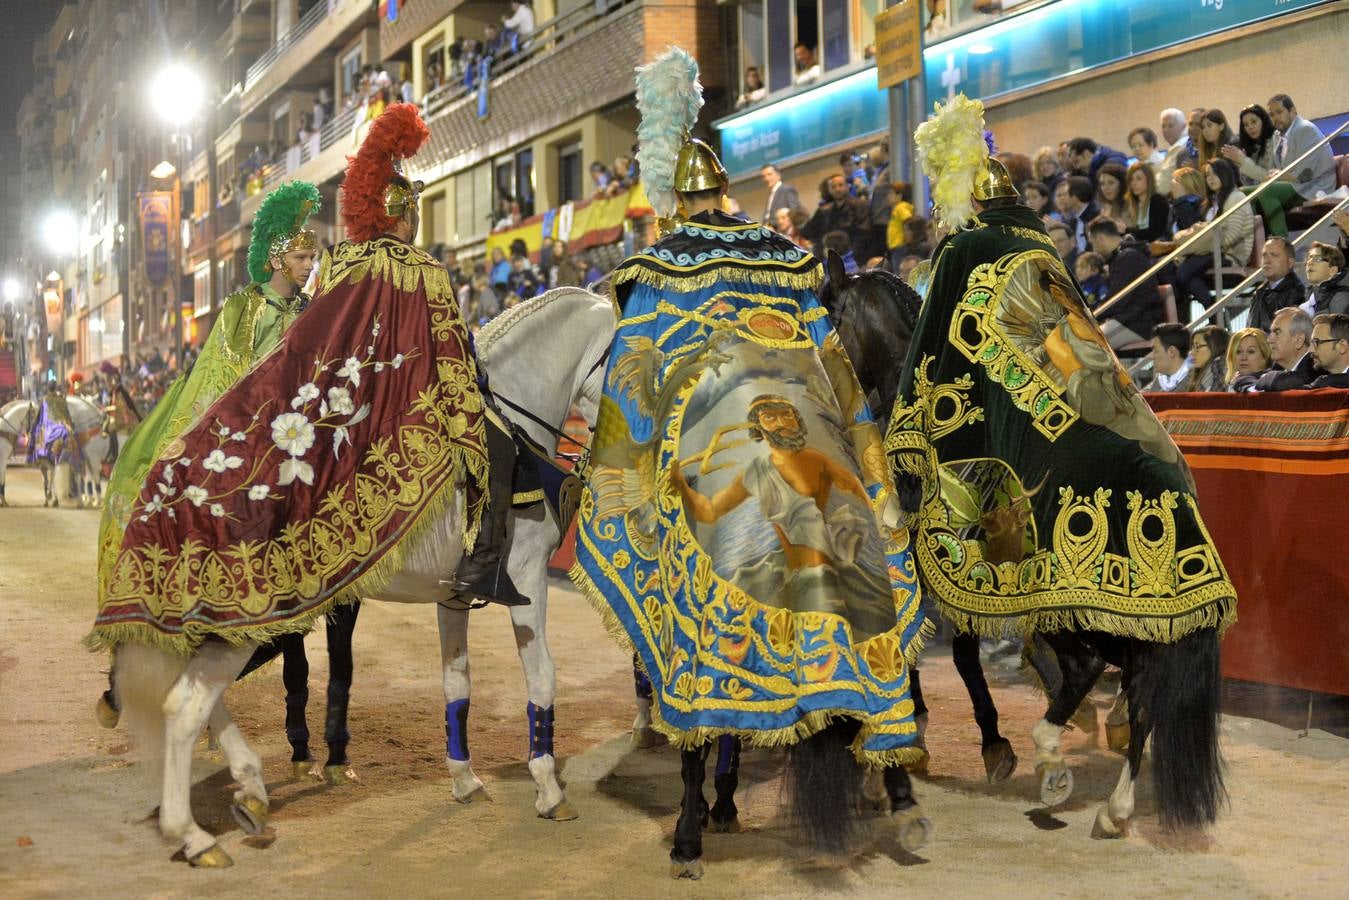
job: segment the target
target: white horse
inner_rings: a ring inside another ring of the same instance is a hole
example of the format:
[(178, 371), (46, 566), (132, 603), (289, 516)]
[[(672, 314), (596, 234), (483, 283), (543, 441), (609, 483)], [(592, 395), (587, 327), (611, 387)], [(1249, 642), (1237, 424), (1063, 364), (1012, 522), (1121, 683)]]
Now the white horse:
[[(51, 467), (40, 465), (44, 481), (44, 505), (58, 506), (61, 498), (69, 496), (70, 479), (74, 476), (76, 492), (81, 506), (97, 506), (102, 496), (102, 479), (101, 466), (109, 446), (109, 439), (102, 431), (104, 413), (96, 404), (82, 397), (68, 397), (67, 402), (81, 452), (83, 464), (74, 468), (63, 461)], [(38, 405), (28, 400), (15, 400), (0, 408), (0, 506), (5, 506), (5, 469), (20, 439), (26, 439), (30, 428), (38, 413)]]
[[(164, 754), (163, 788), (159, 820), (162, 835), (179, 845), (192, 865), (218, 867), (233, 864), (228, 855), (194, 820), (189, 805), (192, 747), (207, 724), (227, 758), (232, 777), (241, 785), (231, 806), (238, 823), (251, 834), (264, 829), (269, 808), (260, 762), (220, 700), (257, 647), (252, 643), (239, 646), (208, 639), (190, 658), (177, 657), (140, 643), (119, 645), (114, 664), (114, 685), (126, 720), (141, 749)], [(536, 418), (559, 430), (573, 405), (579, 406), (589, 425), (594, 424), (603, 382), (605, 358), (617, 320), (611, 302), (580, 288), (559, 288), (503, 314), (478, 335), (478, 352), (495, 394), (528, 409)], [(555, 672), (546, 639), (547, 561), (563, 535), (557, 520), (536, 506), (513, 518), (509, 565), (513, 581), (532, 603), (510, 609), (530, 703), (542, 710), (553, 707)], [(379, 599), (403, 602), (437, 602), (442, 649), (443, 682), (447, 708), (469, 697), (467, 610), (449, 608), (441, 579), (456, 568), (461, 557), (461, 499), (421, 541)], [(540, 815), (557, 820), (574, 817), (557, 782), (552, 751), (530, 759), (528, 766), (537, 788), (535, 807)], [(454, 798), (466, 802), (482, 795), (483, 787), (467, 758), (455, 759), (446, 748)], [(508, 408), (504, 411), (542, 447), (556, 447), (556, 437), (538, 423)]]

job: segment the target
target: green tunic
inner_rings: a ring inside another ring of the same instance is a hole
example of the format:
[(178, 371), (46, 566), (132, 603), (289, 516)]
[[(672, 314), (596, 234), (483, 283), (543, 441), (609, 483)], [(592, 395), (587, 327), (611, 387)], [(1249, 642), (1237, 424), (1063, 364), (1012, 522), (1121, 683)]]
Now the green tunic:
[(99, 532), (99, 588), (102, 595), (104, 580), (117, 553), (131, 510), (154, 461), (217, 399), (275, 347), (301, 310), (299, 298), (286, 299), (266, 284), (252, 283), (228, 296), (191, 372), (176, 379), (156, 406), (133, 431), (120, 452), (105, 493), (105, 505)]

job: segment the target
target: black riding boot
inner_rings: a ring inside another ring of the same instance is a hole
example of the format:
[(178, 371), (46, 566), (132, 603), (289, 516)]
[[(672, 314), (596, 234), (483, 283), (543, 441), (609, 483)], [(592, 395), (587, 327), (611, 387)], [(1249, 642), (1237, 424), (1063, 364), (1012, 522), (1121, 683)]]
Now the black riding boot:
[[(446, 581), (460, 596), (510, 606), (529, 605), (529, 598), (519, 593), (507, 572), (506, 559), (506, 545), (508, 521), (511, 509), (513, 473), (515, 467), (516, 447), (513, 437), (498, 427), (489, 416), (485, 427), (489, 460), (489, 496), (475, 548), (471, 554), (465, 555), (456, 572)], [(470, 505), (475, 498), (471, 492), (469, 497)]]

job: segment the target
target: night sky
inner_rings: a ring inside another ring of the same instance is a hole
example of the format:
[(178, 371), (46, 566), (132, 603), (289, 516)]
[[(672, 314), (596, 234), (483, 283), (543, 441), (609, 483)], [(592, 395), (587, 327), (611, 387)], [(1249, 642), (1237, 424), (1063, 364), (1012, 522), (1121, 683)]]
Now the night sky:
[(62, 6), (59, 0), (0, 0), (0, 22), (5, 23), (0, 35), (0, 82), (7, 88), (0, 92), (0, 152), (11, 166), (17, 165), (18, 142), (16, 117), (22, 100), (29, 92), (33, 83), (32, 49), (35, 38), (47, 32)]

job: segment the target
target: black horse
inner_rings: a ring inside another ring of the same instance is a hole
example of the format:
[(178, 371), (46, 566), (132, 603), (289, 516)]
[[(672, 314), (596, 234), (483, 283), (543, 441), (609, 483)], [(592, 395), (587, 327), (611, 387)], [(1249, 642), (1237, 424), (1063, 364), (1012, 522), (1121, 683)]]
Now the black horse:
[[(1122, 687), (1128, 702), (1129, 738), (1126, 763), (1116, 788), (1095, 819), (1093, 837), (1122, 837), (1134, 809), (1134, 789), (1146, 741), (1152, 736), (1153, 775), (1160, 818), (1164, 828), (1200, 827), (1213, 822), (1226, 799), (1222, 762), (1218, 746), (1220, 690), (1219, 637), (1216, 628), (1204, 628), (1168, 644), (1089, 631), (1040, 632), (1035, 640), (1053, 655), (1057, 678), (1044, 680), (1051, 697), (1046, 717), (1033, 728), (1042, 801), (1053, 806), (1068, 800), (1074, 783), (1058, 747), (1062, 732), (1109, 662), (1123, 669)], [(829, 278), (822, 296), (865, 389), (874, 390), (883, 413), (891, 409), (918, 317), (920, 298), (900, 280), (882, 271), (848, 275), (835, 254), (827, 262)], [(980, 700), (970, 689), (978, 711)]]
[[(828, 278), (820, 296), (841, 339), (883, 432), (894, 402), (899, 379), (919, 315), (921, 299), (912, 288), (896, 276), (882, 270), (848, 276), (839, 257), (831, 252), (827, 258)], [(989, 690), (980, 661), (978, 636), (960, 631), (952, 640), (952, 659), (972, 701), (975, 719), (981, 733), (982, 755), (989, 784), (998, 783), (1012, 776), (1018, 761), (1009, 741), (998, 732), (998, 713)], [(918, 668), (912, 671), (912, 693), (921, 729), (927, 725), (927, 710), (922, 693)]]

